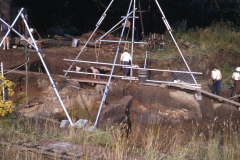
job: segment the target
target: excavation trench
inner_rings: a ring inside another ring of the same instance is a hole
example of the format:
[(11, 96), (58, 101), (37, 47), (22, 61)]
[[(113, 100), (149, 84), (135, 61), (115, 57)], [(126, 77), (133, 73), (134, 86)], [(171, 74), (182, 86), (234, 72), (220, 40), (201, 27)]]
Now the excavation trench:
[[(167, 88), (163, 86), (145, 86), (135, 82), (129, 83), (118, 78), (117, 81), (110, 86), (106, 101), (103, 108), (105, 115), (102, 115), (98, 128), (104, 129), (107, 126), (102, 124), (114, 125), (125, 124), (131, 128), (132, 140), (140, 144), (146, 135), (146, 128), (150, 127), (155, 131), (159, 129), (159, 126), (167, 128), (171, 128), (179, 131), (178, 127), (181, 126), (183, 130), (192, 131), (196, 125), (200, 126), (199, 133), (209, 126), (213, 124), (213, 122), (217, 124), (216, 130), (221, 131), (221, 125), (226, 121), (231, 119), (234, 125), (238, 125), (238, 120), (240, 116), (237, 108), (233, 106), (215, 101), (203, 96), (202, 101), (197, 101), (191, 91), (183, 91), (175, 89)], [(48, 52), (44, 59), (59, 91), (61, 97), (70, 115), (74, 121), (78, 119), (87, 119), (94, 122), (101, 101), (104, 85), (96, 85), (92, 86), (87, 83), (81, 83), (69, 81), (66, 79), (57, 75), (64, 75), (62, 71), (67, 69), (71, 65), (61, 59), (75, 57), (75, 55), (66, 55), (63, 53)], [(30, 55), (28, 78), (28, 99), (31, 104), (27, 107), (23, 105), (17, 107), (17, 112), (23, 116), (30, 117), (46, 117), (60, 120), (67, 119), (46, 74), (37, 55)], [(14, 86), (15, 96), (9, 97), (15, 104), (19, 104), (18, 94), (25, 92), (26, 84), (25, 68), (21, 68), (18, 72), (13, 72), (6, 75), (6, 78), (14, 82)], [(152, 68), (159, 68), (176, 70), (183, 67), (179, 64), (175, 64), (173, 60), (163, 61), (152, 60), (147, 63)], [(5, 68), (12, 68), (24, 63), (24, 52), (19, 56), (16, 55), (16, 59), (13, 64), (9, 55), (2, 56), (5, 63)], [(150, 77), (153, 79), (165, 80), (172, 74), (166, 73), (159, 73), (151, 72)], [(209, 64), (203, 59), (201, 60), (202, 66), (203, 78), (208, 77), (210, 72), (208, 68)], [(127, 96), (131, 96), (131, 103), (121, 106), (120, 103)], [(77, 79), (82, 78), (90, 78), (80, 74), (68, 74), (69, 77)], [(111, 56), (108, 56), (98, 60), (103, 62), (110, 63), (112, 62)], [(95, 58), (93, 54), (84, 54), (84, 60), (91, 60)], [(226, 97), (232, 93), (230, 89), (222, 90), (221, 94)], [(85, 71), (91, 66), (87, 64), (75, 64), (80, 66)], [(121, 115), (118, 111), (119, 107), (116, 106), (129, 109), (127, 113), (122, 110)], [(116, 74), (123, 74), (122, 68), (116, 68)], [(139, 60), (137, 64), (141, 66), (143, 60)], [(43, 73), (39, 73), (39, 66)], [(193, 63), (196, 60), (192, 58)]]

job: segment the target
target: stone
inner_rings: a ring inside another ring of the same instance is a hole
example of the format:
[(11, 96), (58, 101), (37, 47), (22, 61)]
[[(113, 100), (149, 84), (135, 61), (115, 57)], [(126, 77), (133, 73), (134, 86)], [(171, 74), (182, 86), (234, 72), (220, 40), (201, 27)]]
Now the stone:
[(69, 120), (62, 120), (60, 126), (60, 128), (64, 128), (69, 126), (70, 123)]
[(84, 119), (80, 119), (75, 123), (72, 125), (77, 128), (82, 128), (86, 126), (88, 122), (89, 121)]
[(182, 43), (184, 44), (182, 45), (189, 46), (190, 44), (190, 42), (186, 41)]
[(99, 121), (97, 126), (102, 129), (106, 129), (107, 125), (118, 124), (119, 124), (126, 121), (126, 116), (128, 120), (129, 119), (131, 106), (132, 102), (132, 96), (124, 96), (121, 100), (114, 102), (106, 106), (106, 108), (103, 108), (101, 112), (99, 117)]

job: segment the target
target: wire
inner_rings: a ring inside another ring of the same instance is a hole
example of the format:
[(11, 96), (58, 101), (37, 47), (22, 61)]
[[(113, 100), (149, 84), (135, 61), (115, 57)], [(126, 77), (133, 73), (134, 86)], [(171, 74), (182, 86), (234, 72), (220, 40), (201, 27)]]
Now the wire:
[(27, 60), (24, 64), (23, 64), (5, 73), (2, 75), (5, 75), (11, 72), (16, 70), (21, 67), (25, 65), (29, 62), (29, 55), (28, 53)]

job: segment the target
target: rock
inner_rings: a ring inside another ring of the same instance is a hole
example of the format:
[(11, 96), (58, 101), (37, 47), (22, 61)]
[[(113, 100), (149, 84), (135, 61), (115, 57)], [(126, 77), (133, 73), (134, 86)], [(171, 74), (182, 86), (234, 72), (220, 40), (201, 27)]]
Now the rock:
[(195, 48), (197, 46), (193, 45), (190, 45), (189, 48)]
[(88, 120), (83, 119), (79, 119), (76, 123), (75, 122), (73, 126), (77, 128), (82, 128), (86, 126), (88, 122)]
[(132, 96), (125, 96), (120, 100), (115, 102), (108, 105), (107, 106), (106, 108), (102, 109), (101, 113), (100, 114), (98, 125), (98, 127), (102, 129), (106, 129), (107, 125), (112, 124), (119, 124), (129, 119), (130, 110), (132, 101)]
[(182, 43), (184, 44), (182, 45), (189, 46), (190, 44), (190, 42), (186, 41)]
[(78, 96), (77, 97), (77, 103), (81, 106), (83, 107), (84, 106), (90, 110), (91, 110), (93, 106), (96, 102), (97, 101), (101, 100), (101, 96), (102, 97), (100, 93), (97, 90), (93, 89), (85, 89), (80, 91)]
[(60, 126), (60, 128), (64, 128), (68, 126), (69, 126), (70, 123), (69, 120), (62, 120)]

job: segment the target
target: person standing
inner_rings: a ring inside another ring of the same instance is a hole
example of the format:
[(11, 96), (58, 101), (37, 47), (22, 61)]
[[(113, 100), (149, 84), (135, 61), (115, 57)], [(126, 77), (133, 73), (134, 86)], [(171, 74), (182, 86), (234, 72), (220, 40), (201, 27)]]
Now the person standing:
[[(123, 65), (128, 65), (131, 63), (129, 62), (133, 60), (132, 59), (131, 55), (127, 52), (128, 50), (129, 49), (125, 48), (125, 52), (123, 53), (122, 54), (120, 60), (121, 60)], [(127, 75), (129, 71), (129, 68), (122, 67), (124, 68), (124, 76), (128, 76)]]
[(240, 73), (240, 67), (237, 67), (234, 73), (233, 73), (232, 77), (234, 80), (234, 86), (232, 94), (232, 96), (236, 96), (239, 92), (239, 84), (240, 76), (239, 71)]
[[(7, 32), (10, 28), (5, 24), (3, 24), (1, 25), (2, 37), (4, 38)], [(7, 50), (11, 50), (9, 48), (9, 34), (8, 34), (4, 42), (3, 43), (3, 50), (5, 50), (6, 48), (6, 44), (7, 42)], [(5, 20), (6, 23), (8, 23), (8, 20)]]
[(219, 95), (220, 95), (220, 88), (221, 80), (222, 76), (220, 70), (218, 70), (216, 66), (213, 66), (213, 69), (211, 73), (211, 77), (213, 80), (213, 93)]

